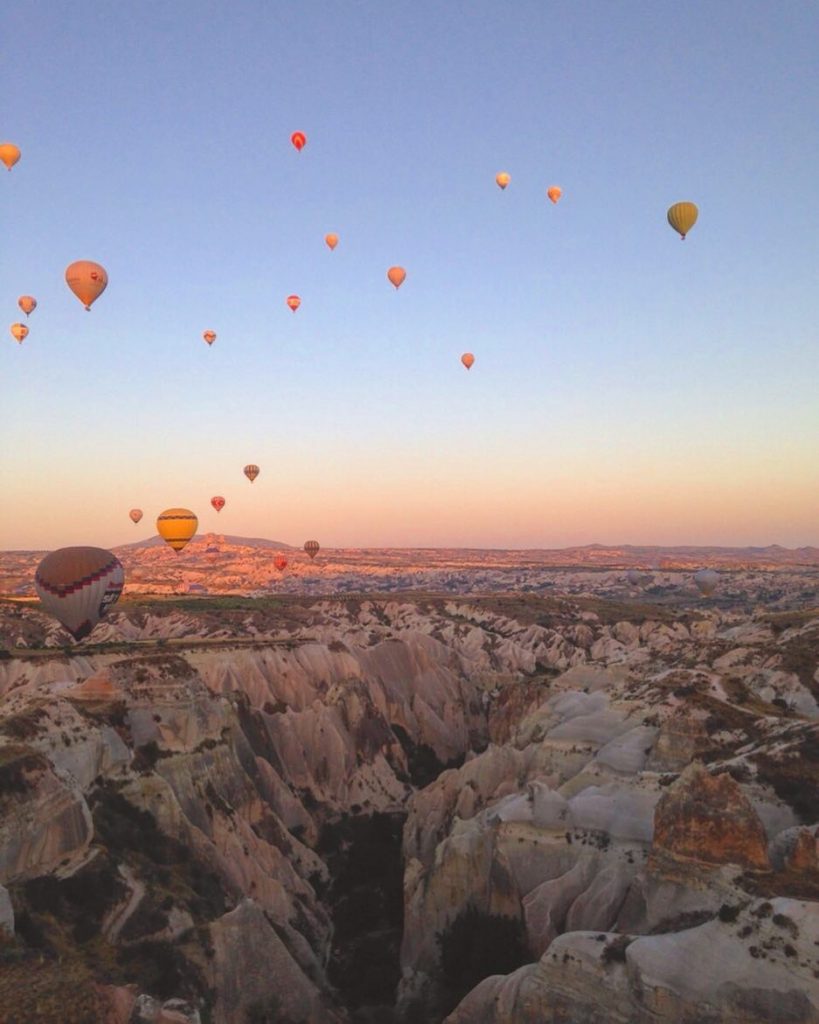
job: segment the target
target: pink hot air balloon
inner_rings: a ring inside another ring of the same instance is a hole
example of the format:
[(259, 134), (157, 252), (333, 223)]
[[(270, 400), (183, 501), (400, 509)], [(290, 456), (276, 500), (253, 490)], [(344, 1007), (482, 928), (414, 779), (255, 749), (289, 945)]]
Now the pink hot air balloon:
[(221, 511), (225, 504), (225, 499), (221, 496), (214, 496), (211, 500), (211, 504), (217, 513)]

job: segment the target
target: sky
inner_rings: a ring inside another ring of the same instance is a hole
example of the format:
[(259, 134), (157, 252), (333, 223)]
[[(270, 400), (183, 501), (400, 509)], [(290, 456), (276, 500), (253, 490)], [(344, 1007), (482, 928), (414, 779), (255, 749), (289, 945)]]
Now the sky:
[[(160, 511), (178, 505), (197, 512), (201, 531), (336, 546), (554, 547), (590, 543), (819, 546), (819, 7), (808, 0), (500, 2), (440, 0), (250, 0), (109, 4), (31, 0), (0, 13), (0, 140), (18, 144), (23, 157), (9, 174), (0, 167), (0, 301), (9, 324), (25, 319), (15, 303), (22, 293), (38, 298), (24, 343), (0, 339), (0, 549), (47, 549), (72, 544), (110, 546), (150, 537)], [(109, 286), (88, 313), (64, 283), (64, 267), (81, 258), (102, 263)], [(682, 199), (698, 204), (699, 220), (683, 243), (667, 223), (666, 209)], [(392, 264), (407, 268), (399, 291), (385, 278)], [(252, 461), (262, 469), (252, 485), (241, 472)], [(296, 129), (308, 135), (301, 153), (289, 143)], [(551, 184), (564, 189), (556, 206), (545, 195)], [(294, 315), (284, 301), (293, 292), (303, 301)], [(216, 493), (227, 500), (219, 515), (208, 504)], [(499, 170), (512, 176), (504, 192), (494, 182)], [(132, 506), (146, 513), (137, 527), (127, 517)], [(328, 231), (341, 238), (334, 252), (323, 243)], [(476, 356), (470, 372), (459, 361), (465, 350)]]

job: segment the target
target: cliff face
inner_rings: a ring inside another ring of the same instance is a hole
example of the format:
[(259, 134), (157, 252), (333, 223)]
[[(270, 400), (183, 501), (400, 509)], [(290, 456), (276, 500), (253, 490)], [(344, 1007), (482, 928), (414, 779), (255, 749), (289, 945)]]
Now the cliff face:
[[(188, 611), (132, 609), (108, 622), (107, 642), (69, 656), (39, 653), (51, 630), (34, 612), (10, 625), (28, 636), (31, 656), (0, 660), (0, 1005), (56, 1022), (326, 1022), (398, 1019), (386, 1007), (399, 974), (398, 1012), (405, 1021), (600, 1021), (814, 1021), (819, 1003), (814, 972), (817, 905), (819, 620), (803, 616), (787, 626), (719, 611), (627, 615), (622, 606), (510, 595), (483, 599), (354, 600)], [(402, 915), (393, 831), (404, 819)], [(717, 942), (725, 958), (704, 954)], [(58, 999), (68, 985), (74, 1002)]]

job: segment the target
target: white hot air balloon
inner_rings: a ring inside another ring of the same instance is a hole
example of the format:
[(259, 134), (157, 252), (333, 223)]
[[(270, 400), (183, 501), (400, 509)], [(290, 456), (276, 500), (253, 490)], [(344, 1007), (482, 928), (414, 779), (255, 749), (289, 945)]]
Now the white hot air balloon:
[(697, 587), (704, 596), (709, 596), (713, 594), (719, 582), (719, 573), (712, 569), (702, 569), (695, 574), (693, 578)]

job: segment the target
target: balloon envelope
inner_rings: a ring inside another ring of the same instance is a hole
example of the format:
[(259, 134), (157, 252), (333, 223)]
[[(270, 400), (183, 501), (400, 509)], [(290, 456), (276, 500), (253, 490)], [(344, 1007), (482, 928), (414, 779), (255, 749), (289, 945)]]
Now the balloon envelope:
[(295, 148), (299, 151), (306, 145), (307, 139), (305, 134), (299, 130), (291, 134), (291, 142)]
[(82, 260), (70, 264), (65, 271), (65, 280), (72, 291), (88, 310), (93, 302), (100, 296), (107, 286), (108, 282), (107, 273), (103, 267), (95, 262)]
[(461, 361), (464, 366), (469, 370), (474, 363), (475, 359), (474, 355), (468, 352), (461, 355)]
[(215, 332), (211, 330), (207, 330), (203, 332), (203, 338), (208, 345), (212, 345), (215, 340), (217, 336)]
[(287, 567), (288, 563), (287, 558), (282, 555), (277, 555), (274, 559), (274, 565), (277, 570), (282, 571)]
[(259, 474), (260, 470), (258, 466), (254, 464), (249, 464), (244, 467), (243, 472), (250, 481), (252, 483), (256, 478)]
[(653, 576), (648, 573), (644, 573), (634, 569), (628, 571), (627, 576), (628, 583), (632, 586), (639, 587), (643, 587), (653, 582)]
[(37, 302), (35, 298), (31, 296), (23, 295), (18, 300), (18, 306), (27, 316), (36, 308)]
[(680, 234), (683, 241), (687, 234), (697, 221), (698, 215), (698, 208), (694, 203), (686, 201), (674, 204), (667, 210), (667, 217), (669, 225)]
[(315, 540), (307, 540), (304, 545), (304, 549), (311, 559), (314, 559), (320, 548), (319, 543)]
[(211, 500), (211, 504), (216, 511), (219, 513), (225, 504), (225, 499), (221, 496), (214, 496)]
[(496, 183), (501, 189), (505, 189), (511, 181), (511, 176), (506, 172), (501, 172), (496, 175)]
[(562, 195), (562, 189), (558, 186), (551, 186), (547, 191), (547, 195), (553, 204), (556, 204)]
[(35, 588), (45, 610), (57, 618), (76, 640), (80, 640), (89, 634), (111, 605), (119, 599), (124, 583), (124, 572), (121, 563), (109, 550), (93, 547), (68, 547), (51, 552), (40, 562), (35, 575)]
[(143, 513), (141, 509), (136, 508), (130, 510), (129, 515), (131, 519), (135, 524), (139, 522), (143, 516)]
[(301, 303), (300, 297), (294, 294), (287, 297), (286, 302), (289, 308), (294, 312), (298, 309)]
[(15, 339), (21, 344), (29, 332), (29, 330), (27, 326), (21, 323), (15, 323), (10, 326), (10, 332)]
[(404, 281), (406, 277), (406, 272), (403, 267), (395, 266), (388, 269), (387, 276), (390, 282), (391, 282), (397, 290)]
[(693, 577), (696, 585), (702, 594), (706, 596), (713, 594), (719, 581), (719, 575), (715, 570), (709, 569), (704, 569), (697, 572)]
[(21, 154), (19, 149), (15, 144), (4, 142), (0, 144), (0, 159), (6, 166), (9, 171), (19, 161)]
[(332, 250), (337, 246), (339, 239), (338, 235), (330, 233), (325, 236), (325, 241), (328, 247)]
[(177, 552), (183, 549), (195, 534), (198, 524), (198, 518), (191, 510), (183, 508), (169, 508), (162, 512), (157, 519), (156, 523), (157, 531), (164, 541)]

